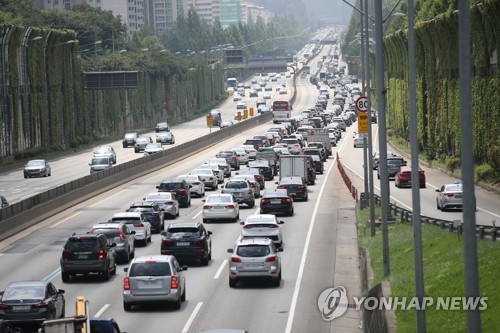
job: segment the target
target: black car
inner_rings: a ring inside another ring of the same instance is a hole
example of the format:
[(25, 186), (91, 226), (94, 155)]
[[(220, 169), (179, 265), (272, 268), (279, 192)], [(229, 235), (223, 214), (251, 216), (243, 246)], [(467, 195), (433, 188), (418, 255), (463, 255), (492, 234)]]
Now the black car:
[(162, 232), (161, 253), (163, 255), (174, 255), (179, 261), (183, 259), (199, 259), (202, 265), (207, 266), (211, 258), (212, 247), (211, 240), (212, 231), (207, 231), (201, 222), (194, 223), (180, 223), (170, 224), (167, 229), (168, 230)]
[(129, 229), (125, 223), (100, 223), (93, 226), (89, 233), (92, 234), (104, 234), (108, 240), (108, 244), (115, 244), (117, 245), (113, 248), (116, 254), (117, 262), (128, 263), (135, 255), (135, 231)]
[(131, 205), (127, 211), (128, 212), (141, 212), (150, 223), (151, 223), (152, 231), (159, 233), (164, 230), (164, 225), (165, 213), (157, 203), (151, 202), (136, 202)]
[(251, 168), (255, 168), (259, 169), (259, 173), (262, 174), (265, 180), (273, 180), (274, 178), (274, 171), (268, 160), (256, 160), (248, 163), (248, 167)]
[(307, 166), (307, 184), (310, 185), (315, 185), (316, 176), (315, 167), (313, 160), (311, 155), (303, 155), (306, 157), (308, 165)]
[(168, 181), (164, 180), (158, 187), (157, 185), (158, 192), (170, 192), (174, 193), (177, 200), (180, 206), (185, 207), (189, 207), (191, 204), (191, 198), (190, 189), (191, 185), (190, 185), (184, 180), (179, 179), (177, 180)]
[(288, 195), (295, 199), (301, 199), (307, 202), (308, 198), (308, 192), (307, 185), (305, 181), (302, 177), (283, 177), (277, 184), (279, 189), (287, 189)]
[(3, 208), (9, 206), (9, 204), (6, 198), (4, 197), (6, 196), (0, 195), (0, 208)]
[(136, 143), (134, 145), (134, 149), (135, 153), (138, 153), (145, 150), (146, 147), (149, 143), (153, 143), (152, 137), (142, 136), (136, 139)]
[(252, 145), (255, 149), (259, 150), (257, 149), (264, 147), (265, 143), (263, 140), (259, 139), (248, 139), (242, 144), (247, 145)]
[(288, 216), (293, 216), (294, 214), (293, 199), (288, 195), (288, 191), (285, 189), (277, 189), (273, 190), (266, 190), (260, 201), (260, 214), (269, 214), (271, 213), (276, 214), (284, 214)]
[(122, 141), (123, 148), (126, 148), (130, 146), (134, 146), (139, 135), (137, 132), (128, 132), (130, 133), (126, 133), (123, 140)]
[[(388, 157), (387, 160), (387, 171), (389, 179), (395, 177), (399, 170), (401, 166), (406, 166), (407, 164), (406, 159), (405, 161), (403, 157)], [(377, 178), (380, 179), (380, 165), (377, 171)]]
[(302, 150), (302, 154), (305, 155), (315, 155), (319, 156), (322, 161), (326, 161), (327, 157), (325, 153), (321, 149), (317, 148), (305, 148)]
[(314, 163), (315, 168), (315, 172), (321, 174), (325, 173), (324, 172), (324, 163), (318, 155), (311, 155), (312, 158)]
[(164, 131), (169, 131), (169, 126), (167, 122), (158, 122), (155, 127), (155, 131), (156, 133)]
[(79, 235), (75, 234), (67, 239), (60, 260), (62, 282), (69, 282), (71, 277), (81, 273), (86, 276), (90, 273), (98, 273), (105, 281), (109, 280), (110, 276), (116, 273), (116, 263), (115, 252), (112, 248), (116, 246), (116, 243), (108, 242), (108, 238), (103, 233), (97, 233), (93, 234), (85, 234)]
[(24, 281), (12, 282), (8, 284), (4, 291), (0, 292), (0, 320), (5, 320), (11, 324), (32, 322), (37, 323), (41, 323), (46, 320), (62, 318), (65, 317), (65, 305), (64, 290), (56, 288), (51, 282), (42, 280), (36, 280), (32, 281)]
[(221, 158), (225, 158), (228, 165), (229, 165), (235, 170), (240, 170), (240, 164), (239, 162), (237, 153), (231, 150), (226, 150), (228, 151), (220, 151), (216, 156), (216, 157)]

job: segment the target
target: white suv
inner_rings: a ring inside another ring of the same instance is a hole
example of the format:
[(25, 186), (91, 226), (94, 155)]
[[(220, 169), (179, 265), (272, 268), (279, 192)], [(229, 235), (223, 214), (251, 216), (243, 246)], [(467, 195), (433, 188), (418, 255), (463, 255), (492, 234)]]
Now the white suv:
[(139, 212), (122, 212), (120, 213), (115, 213), (112, 218), (108, 223), (125, 223), (130, 230), (135, 232), (135, 240), (141, 242), (143, 246), (147, 246), (147, 242), (151, 242), (151, 224), (145, 217), (143, 213)]

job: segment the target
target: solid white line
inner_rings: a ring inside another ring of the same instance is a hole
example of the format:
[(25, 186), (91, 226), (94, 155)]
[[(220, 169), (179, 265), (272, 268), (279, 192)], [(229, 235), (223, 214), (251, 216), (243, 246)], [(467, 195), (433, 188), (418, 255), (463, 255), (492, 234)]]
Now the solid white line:
[(104, 312), (110, 305), (111, 304), (106, 304), (93, 316), (96, 317), (100, 317)]
[(294, 316), (296, 308), (298, 297), (300, 290), (308, 250), (313, 228), (314, 228), (315, 220), (320, 201), (321, 201), (322, 195), (327, 183), (328, 183), (328, 178), (335, 163), (335, 158), (327, 171), (329, 172), (327, 173), (318, 196), (311, 219), (311, 221), (306, 238), (303, 252), (300, 264), (291, 304), (286, 327), (285, 333), (290, 333), (292, 328)]
[(196, 306), (185, 325), (183, 329), (182, 328), (182, 333), (186, 333), (188, 332), (191, 325), (200, 309), (203, 304), (203, 302), (199, 302)]
[(201, 210), (191, 219), (195, 220), (194, 219), (198, 218), (198, 217), (202, 212), (202, 210)]
[(228, 261), (226, 258), (221, 264), (219, 268), (213, 278), (213, 279), (217, 279), (219, 278), (221, 273), (225, 266)]

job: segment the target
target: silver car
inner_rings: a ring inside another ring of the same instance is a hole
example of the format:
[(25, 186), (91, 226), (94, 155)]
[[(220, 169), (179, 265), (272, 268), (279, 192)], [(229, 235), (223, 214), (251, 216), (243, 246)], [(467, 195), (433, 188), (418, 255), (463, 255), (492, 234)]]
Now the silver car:
[(170, 192), (154, 192), (149, 194), (142, 199), (147, 202), (154, 202), (158, 204), (162, 210), (164, 214), (164, 218), (170, 218), (174, 219), (179, 216), (180, 209), (179, 208), (180, 206), (178, 201), (175, 197), (175, 194)]
[(232, 194), (237, 202), (240, 204), (246, 204), (249, 208), (253, 208), (255, 205), (255, 198), (254, 189), (252, 185), (249, 181), (245, 179), (246, 180), (230, 180), (226, 182), (222, 189), (221, 193), (226, 194)]
[(101, 146), (94, 149), (93, 156), (96, 157), (108, 157), (114, 165), (115, 164), (117, 163), (116, 154), (116, 153), (113, 147), (111, 146)]
[(445, 184), (440, 188), (435, 190), (438, 192), (436, 199), (436, 205), (437, 209), (444, 211), (450, 208), (457, 208), (462, 209), (463, 205), (463, 189), (462, 184), (458, 184), (454, 183), (455, 184)]
[(196, 169), (192, 170), (190, 174), (193, 175), (198, 175), (203, 181), (206, 187), (210, 187), (213, 191), (218, 189), (218, 179), (212, 169), (203, 169), (199, 168), (201, 169)]
[(261, 195), (261, 187), (257, 179), (256, 180), (256, 175), (252, 174), (241, 174), (233, 177), (234, 182), (235, 181), (240, 181), (244, 180), (249, 181), (254, 191), (254, 197), (258, 199)]
[(135, 240), (141, 242), (144, 247), (151, 241), (152, 233), (151, 228), (151, 224), (141, 212), (121, 212), (119, 213), (115, 213), (111, 219), (108, 223), (125, 223), (130, 230), (135, 232)]
[(272, 240), (268, 238), (250, 238), (237, 241), (235, 247), (227, 250), (231, 255), (229, 262), (229, 286), (232, 288), (236, 287), (238, 282), (242, 280), (260, 278), (270, 279), (275, 286), (279, 286), (281, 281), (281, 259), (279, 253), (283, 250), (280, 248), (276, 248)]
[(175, 138), (171, 131), (163, 131), (156, 134), (156, 142), (159, 143), (164, 144), (168, 143), (171, 144), (175, 144)]
[(223, 157), (216, 157), (214, 158), (210, 158), (207, 162), (207, 164), (217, 164), (219, 165), (219, 169), (223, 170), (224, 176), (225, 177), (231, 177), (231, 167), (227, 162), (227, 160)]
[(203, 223), (206, 223), (210, 220), (215, 220), (228, 219), (234, 222), (237, 222), (239, 218), (239, 205), (231, 194), (212, 194), (207, 196), (206, 200), (203, 200), (204, 204), (202, 210), (202, 215)]
[(246, 221), (239, 223), (244, 226), (242, 228), (240, 239), (250, 238), (257, 237), (262, 237), (271, 239), (277, 247), (281, 248), (283, 244), (283, 239), (281, 229), (279, 225), (284, 223), (284, 221), (279, 221), (275, 215), (267, 214), (260, 214), (258, 215), (251, 215), (247, 217)]
[(123, 306), (125, 311), (132, 311), (132, 306), (137, 305), (164, 302), (172, 302), (175, 309), (181, 309), (181, 303), (186, 299), (186, 289), (185, 278), (183, 271), (188, 270), (187, 266), (180, 266), (174, 256), (168, 255), (156, 255), (152, 256), (143, 256), (133, 259), (128, 267), (124, 269), (126, 273), (123, 284)]
[(176, 180), (184, 180), (191, 186), (190, 189), (191, 195), (193, 196), (195, 195), (199, 197), (203, 197), (205, 194), (205, 184), (203, 180), (200, 175), (181, 175), (176, 178)]
[(153, 154), (163, 151), (164, 149), (161, 143), (150, 143), (148, 144), (147, 144), (144, 150), (144, 156), (152, 155)]

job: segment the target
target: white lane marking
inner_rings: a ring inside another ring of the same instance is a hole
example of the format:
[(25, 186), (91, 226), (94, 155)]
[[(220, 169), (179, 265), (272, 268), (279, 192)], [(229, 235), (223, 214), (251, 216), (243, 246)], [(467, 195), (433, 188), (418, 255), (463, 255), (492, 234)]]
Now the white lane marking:
[(218, 279), (220, 276), (225, 266), (228, 261), (226, 258), (221, 264), (219, 268), (213, 278), (214, 279)]
[(188, 332), (191, 325), (198, 313), (200, 309), (203, 304), (203, 302), (199, 302), (196, 306), (185, 325), (183, 329), (182, 328), (182, 333), (186, 333)]
[(198, 217), (202, 212), (202, 210), (201, 210), (192, 218), (193, 220), (198, 218)]
[(291, 304), (289, 314), (285, 331), (285, 333), (290, 333), (292, 329), (293, 321), (295, 312), (302, 279), (310, 241), (316, 218), (317, 211), (322, 197), (323, 192), (328, 182), (328, 178), (335, 163), (335, 159), (334, 159), (328, 170), (320, 191), (312, 214), (311, 221), (306, 238), (303, 252), (300, 264), (298, 273)]
[(96, 317), (100, 317), (110, 305), (111, 304), (106, 304), (93, 316)]

